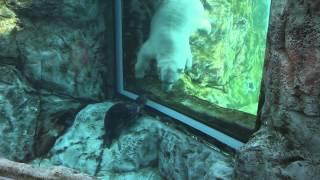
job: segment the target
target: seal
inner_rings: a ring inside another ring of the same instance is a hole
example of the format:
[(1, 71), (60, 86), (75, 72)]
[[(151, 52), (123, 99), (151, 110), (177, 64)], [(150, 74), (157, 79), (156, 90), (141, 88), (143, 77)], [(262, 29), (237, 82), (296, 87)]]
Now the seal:
[(105, 128), (104, 141), (103, 146), (108, 148), (112, 145), (112, 141), (120, 136), (122, 130), (127, 128), (133, 125), (136, 120), (141, 116), (142, 112), (143, 109), (147, 100), (146, 96), (140, 95), (142, 96), (137, 97), (135, 101), (133, 102), (122, 102), (114, 104), (106, 113), (104, 120), (104, 130)]

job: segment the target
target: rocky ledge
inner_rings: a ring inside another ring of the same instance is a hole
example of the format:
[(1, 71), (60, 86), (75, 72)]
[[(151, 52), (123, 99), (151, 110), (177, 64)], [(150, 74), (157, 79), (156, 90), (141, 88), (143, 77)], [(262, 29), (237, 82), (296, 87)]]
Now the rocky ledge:
[(99, 177), (105, 178), (116, 177), (135, 177), (135, 179), (171, 179), (230, 179), (233, 171), (232, 158), (224, 154), (213, 149), (191, 137), (169, 126), (150, 116), (144, 116), (138, 119), (137, 123), (122, 133), (119, 138), (111, 145), (110, 149), (102, 149), (102, 137), (104, 133), (103, 124), (104, 114), (113, 103), (109, 102), (93, 104), (87, 106), (78, 113), (73, 124), (70, 128), (67, 133), (62, 136), (58, 139), (46, 158), (34, 160), (32, 164), (42, 167), (56, 165), (60, 165), (76, 169), (91, 175), (95, 174)]

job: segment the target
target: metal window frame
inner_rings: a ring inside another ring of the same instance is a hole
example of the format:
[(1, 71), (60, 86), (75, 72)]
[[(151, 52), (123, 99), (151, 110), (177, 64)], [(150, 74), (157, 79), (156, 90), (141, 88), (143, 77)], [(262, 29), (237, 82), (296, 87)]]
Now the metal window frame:
[[(176, 111), (160, 104), (148, 99), (147, 106), (156, 110), (164, 114), (169, 116), (178, 121), (198, 130), (203, 133), (228, 146), (236, 150), (238, 150), (242, 147), (244, 143), (225, 134), (198, 121)], [(123, 43), (122, 34), (122, 0), (115, 0), (115, 47), (116, 69), (116, 89), (118, 93), (126, 97), (131, 99), (135, 99), (138, 95), (124, 89), (123, 58), (123, 50), (122, 41)]]

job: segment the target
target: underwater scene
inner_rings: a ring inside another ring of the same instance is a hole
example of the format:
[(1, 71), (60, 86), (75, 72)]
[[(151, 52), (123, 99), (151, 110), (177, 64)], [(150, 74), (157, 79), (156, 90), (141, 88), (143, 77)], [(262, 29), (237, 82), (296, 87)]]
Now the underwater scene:
[[(124, 6), (123, 18), (125, 71), (125, 88), (138, 93), (146, 93), (159, 103), (165, 104), (175, 109), (218, 129), (232, 134), (234, 124), (250, 130), (255, 129), (255, 120), (258, 106), (263, 64), (264, 63), (270, 6), (271, 0), (201, 0), (202, 8), (193, 2), (172, 1), (177, 7), (165, 11), (160, 1), (142, 1), (132, 0), (123, 2)], [(164, 13), (171, 13), (179, 11), (176, 17)], [(182, 22), (183, 17), (194, 24)], [(175, 61), (176, 65), (167, 65)]]

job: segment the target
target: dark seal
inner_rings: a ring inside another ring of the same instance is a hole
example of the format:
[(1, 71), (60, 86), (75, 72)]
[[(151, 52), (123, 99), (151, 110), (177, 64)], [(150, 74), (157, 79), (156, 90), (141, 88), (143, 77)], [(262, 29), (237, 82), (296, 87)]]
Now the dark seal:
[(133, 125), (137, 118), (141, 116), (141, 113), (145, 104), (147, 100), (148, 99), (144, 96), (138, 96), (134, 102), (123, 102), (114, 104), (107, 112), (104, 119), (104, 127), (105, 131), (104, 140), (104, 147), (110, 148), (111, 145), (113, 140), (118, 138), (120, 135), (123, 129), (125, 129)]

